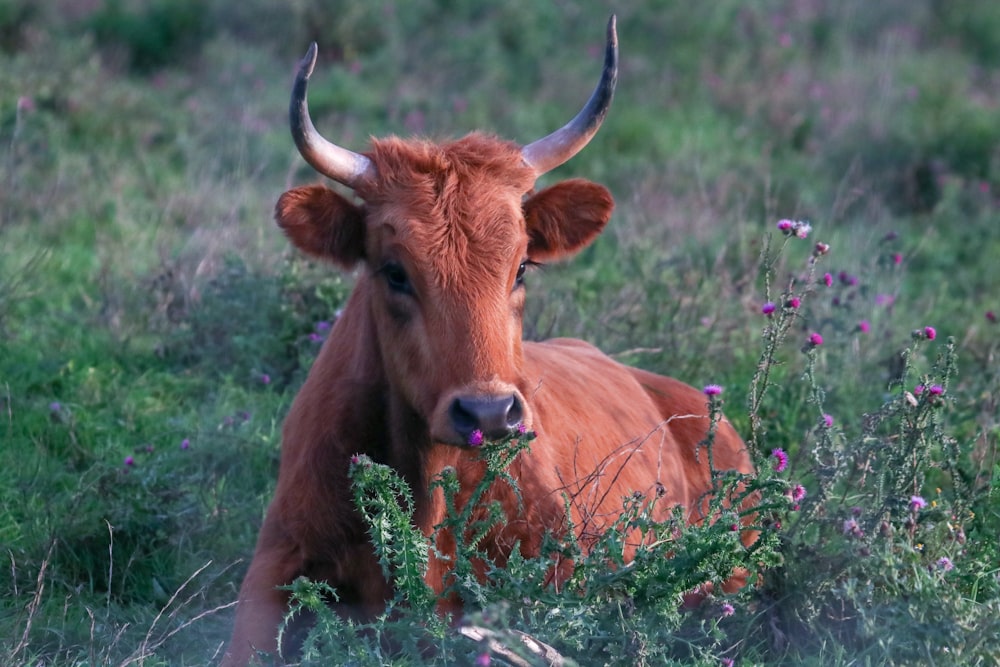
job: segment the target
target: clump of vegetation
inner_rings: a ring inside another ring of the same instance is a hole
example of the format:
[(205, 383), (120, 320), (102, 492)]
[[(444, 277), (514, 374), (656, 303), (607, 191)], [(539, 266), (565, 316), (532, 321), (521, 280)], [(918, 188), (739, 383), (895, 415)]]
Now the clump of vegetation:
[[(376, 541), (399, 592), (390, 613), (359, 633), (318, 602), (332, 593), (303, 580), (292, 592), (319, 619), (303, 651), (306, 662), (375, 661), (541, 664), (546, 654), (582, 664), (991, 664), (1000, 650), (998, 463), (1000, 194), (996, 11), (989, 3), (894, 0), (883, 4), (725, 1), (672, 7), (639, 3), (618, 13), (623, 65), (615, 105), (593, 144), (557, 175), (589, 177), (609, 185), (619, 205), (608, 231), (569, 265), (548, 267), (528, 281), (527, 337), (584, 337), (621, 360), (707, 387), (706, 403), (725, 412), (757, 456), (761, 539), (754, 551), (735, 545), (724, 521), (701, 527), (648, 521), (645, 499), (623, 498), (624, 518), (656, 544), (628, 565), (616, 557), (617, 532), (583, 555), (573, 543), (552, 544), (577, 561), (578, 576), (558, 592), (543, 584), (551, 561), (513, 559), (483, 582), (469, 573), (482, 525), (473, 523), (454, 584), (468, 611), (455, 627), (435, 615), (419, 571), (430, 545), (408, 526), (404, 489), (388, 470), (358, 461), (354, 478), (366, 511), (392, 529)], [(524, 142), (554, 129), (592, 87), (607, 9), (598, 2), (490, 7), (478, 2), (296, 3), (280, 11), (263, 2), (0, 2), (0, 551), (0, 665), (198, 665), (216, 661), (230, 632), (233, 602), (275, 481), (283, 415), (349, 291), (352, 279), (292, 257), (270, 220), (276, 198), (288, 184), (315, 179), (290, 146), (286, 119), (290, 69), (312, 38), (328, 61), (311, 88), (318, 125), (360, 151), (368, 134), (459, 134), (478, 127)], [(755, 585), (684, 611), (680, 594), (743, 563), (761, 574)], [(483, 451), (490, 456), (517, 453), (511, 444)], [(502, 484), (503, 457), (489, 467)]]

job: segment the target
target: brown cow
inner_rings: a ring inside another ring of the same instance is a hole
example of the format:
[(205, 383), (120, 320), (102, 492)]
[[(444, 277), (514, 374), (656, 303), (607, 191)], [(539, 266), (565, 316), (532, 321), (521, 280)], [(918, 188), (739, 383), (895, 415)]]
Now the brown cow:
[[(308, 115), (305, 90), (316, 59), (315, 44), (300, 65), (290, 107), (292, 132), (301, 154), (318, 172), (352, 189), (364, 203), (358, 205), (322, 186), (297, 187), (283, 194), (276, 207), (276, 221), (300, 250), (345, 268), (363, 265), (355, 287), (285, 421), (279, 481), (242, 588), (226, 665), (246, 665), (255, 650), (276, 651), (276, 633), (288, 603), (287, 592), (276, 589), (302, 575), (328, 582), (337, 590), (341, 612), (367, 617), (381, 610), (390, 594), (353, 503), (347, 474), (351, 455), (361, 452), (398, 470), (416, 493), (416, 525), (429, 537), (446, 512), (440, 492), (427, 493), (429, 483), (448, 465), (456, 470), (463, 490), (475, 487), (484, 470), (469, 440), (475, 430), (495, 440), (517, 428), (531, 428), (538, 437), (509, 467), (521, 488), (523, 507), (500, 483), (491, 490), (510, 518), (486, 549), (502, 563), (515, 543), (525, 557), (539, 556), (543, 534), (567, 528), (564, 497), (571, 496), (571, 519), (578, 532), (599, 533), (621, 513), (623, 495), (662, 492), (661, 508), (684, 504), (695, 522), (711, 484), (706, 456), (696, 452), (709, 427), (705, 395), (679, 381), (622, 365), (577, 339), (522, 342), (523, 276), (528, 265), (564, 258), (582, 249), (602, 231), (612, 212), (613, 198), (603, 186), (575, 178), (535, 192), (537, 178), (575, 155), (596, 132), (610, 104), (617, 74), (617, 37), (611, 17), (602, 79), (585, 107), (568, 125), (524, 147), (476, 132), (449, 144), (393, 138), (375, 140), (363, 156), (337, 146), (319, 136)], [(753, 470), (744, 443), (724, 419), (714, 441), (714, 463), (720, 469)], [(426, 581), (437, 592), (443, 591), (447, 564), (432, 559)]]

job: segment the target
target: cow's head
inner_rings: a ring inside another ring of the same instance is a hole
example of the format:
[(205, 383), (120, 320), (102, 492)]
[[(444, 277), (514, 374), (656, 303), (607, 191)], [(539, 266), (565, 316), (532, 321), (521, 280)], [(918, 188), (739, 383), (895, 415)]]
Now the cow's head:
[(302, 155), (318, 172), (353, 189), (364, 203), (358, 205), (322, 186), (299, 187), (283, 194), (276, 207), (276, 220), (299, 249), (347, 268), (362, 262), (379, 349), (391, 386), (428, 425), (433, 441), (464, 445), (475, 430), (495, 439), (522, 424), (532, 427), (532, 412), (525, 397), (535, 388), (524, 386), (522, 348), (523, 277), (528, 266), (568, 256), (590, 243), (606, 225), (614, 203), (605, 187), (582, 180), (568, 180), (534, 193), (534, 181), (581, 150), (597, 131), (610, 104), (617, 75), (617, 40), (613, 16), (608, 25), (605, 64), (601, 80), (584, 109), (561, 130), (523, 147), (475, 132), (451, 144), (393, 138), (373, 140), (370, 152), (360, 155), (325, 140), (313, 127), (306, 104), (306, 86), (316, 60), (315, 43), (302, 62), (293, 89), (290, 112), (293, 137)]

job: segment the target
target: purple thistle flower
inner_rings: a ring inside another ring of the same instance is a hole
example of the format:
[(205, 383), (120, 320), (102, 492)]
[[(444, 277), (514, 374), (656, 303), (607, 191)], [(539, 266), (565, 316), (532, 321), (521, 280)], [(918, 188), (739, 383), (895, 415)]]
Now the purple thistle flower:
[(912, 393), (916, 396), (918, 396), (922, 394), (925, 388), (924, 385), (920, 384), (915, 386)]
[(323, 339), (323, 337), (317, 333), (314, 332), (309, 334), (309, 338), (310, 342), (315, 343), (321, 342)]
[(783, 219), (778, 221), (777, 225), (777, 229), (782, 232), (786, 234), (791, 234), (796, 224), (792, 221), (787, 219)]
[(797, 503), (804, 499), (807, 494), (807, 490), (801, 484), (797, 484), (791, 491), (791, 497), (792, 501)]
[(831, 287), (833, 283), (833, 278), (831, 274), (829, 273), (825, 273), (823, 277), (823, 281), (826, 287)]
[(994, 324), (998, 323), (998, 317), (994, 311), (987, 311), (985, 314), (986, 320)]
[(188, 450), (190, 446), (190, 442), (188, 438), (186, 438), (181, 441), (180, 445), (180, 449), (184, 450)]
[(269, 385), (271, 381), (271, 380), (270, 376), (266, 373), (262, 373), (259, 377), (260, 382), (265, 385)]
[(823, 414), (823, 421), (824, 425), (828, 428), (832, 427), (834, 422), (834, 418), (829, 414)]
[(478, 655), (475, 660), (475, 667), (489, 667), (491, 664), (491, 658), (490, 653), (486, 652)]
[(787, 306), (793, 309), (798, 309), (801, 304), (801, 300), (797, 297), (791, 297), (786, 303)]
[(720, 617), (727, 617), (731, 616), (735, 613), (735, 609), (733, 605), (727, 602), (722, 604), (720, 612)]
[(934, 340), (937, 334), (935, 328), (931, 326), (926, 326), (923, 331), (924, 336), (929, 340)]
[(730, 658), (722, 658), (720, 662), (721, 667), (734, 667), (734, 659)]
[(773, 302), (765, 302), (762, 307), (761, 310), (763, 314), (769, 316), (775, 311), (776, 307)]
[(954, 565), (952, 561), (947, 557), (941, 557), (936, 563), (937, 567), (942, 570), (946, 572), (950, 571), (954, 569)]
[(871, 328), (869, 320), (861, 320), (858, 324), (858, 330), (862, 333), (869, 333)]
[(928, 389), (929, 393), (935, 396), (940, 395), (944, 393), (944, 389), (942, 385), (936, 384), (932, 384)]
[(822, 242), (817, 242), (815, 245), (813, 254), (816, 256), (820, 256), (824, 255), (828, 253), (830, 249), (830, 245), (826, 243)]
[(772, 450), (771, 454), (776, 460), (774, 467), (774, 471), (779, 473), (784, 471), (787, 467), (788, 463), (788, 454), (781, 448), (776, 448)]
[(135, 464), (134, 457), (130, 455), (127, 455), (124, 459), (124, 465), (127, 466), (132, 466)]
[(54, 413), (60, 412), (62, 408), (61, 404), (58, 401), (54, 401), (49, 404), (49, 410)]
[(898, 253), (894, 253), (892, 258), (895, 265), (899, 265), (903, 262), (903, 258), (902, 254)]
[(819, 346), (823, 344), (823, 338), (820, 333), (814, 332), (809, 337), (808, 341), (811, 347), (815, 347)]
[(714, 384), (708, 384), (703, 389), (703, 393), (708, 396), (716, 396), (722, 393), (723, 389), (720, 385)]
[(855, 537), (859, 537), (863, 536), (863, 531), (855, 518), (849, 518), (843, 522), (843, 534)]
[(910, 497), (909, 506), (912, 511), (917, 511), (926, 507), (927, 503), (925, 499), (918, 495), (914, 495)]
[(478, 429), (475, 429), (469, 434), (468, 439), (468, 443), (470, 446), (477, 447), (483, 444), (484, 439), (484, 435), (482, 431)]
[(518, 423), (517, 428), (517, 432), (519, 435), (523, 435), (527, 432), (527, 428), (523, 421)]
[(321, 332), (329, 330), (331, 326), (330, 322), (326, 321), (320, 321), (316, 323), (315, 327), (317, 331)]
[(877, 294), (875, 297), (875, 304), (878, 306), (884, 306), (888, 307), (893, 305), (894, 301), (894, 296), (886, 294)]

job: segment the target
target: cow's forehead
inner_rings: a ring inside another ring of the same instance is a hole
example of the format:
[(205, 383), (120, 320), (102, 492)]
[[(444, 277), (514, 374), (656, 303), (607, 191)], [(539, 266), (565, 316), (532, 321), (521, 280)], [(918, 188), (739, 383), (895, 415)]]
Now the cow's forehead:
[(384, 244), (401, 249), (429, 273), (427, 277), (436, 283), (451, 283), (487, 273), (505, 274), (512, 259), (526, 243), (526, 234), (520, 208), (521, 198), (533, 185), (534, 173), (524, 165), (517, 146), (488, 136), (475, 134), (455, 142), (440, 144), (425, 141), (377, 140), (371, 155), (377, 167), (379, 178), (372, 190), (364, 194), (370, 208), (370, 223), (380, 229), (371, 230)]

